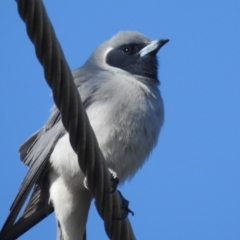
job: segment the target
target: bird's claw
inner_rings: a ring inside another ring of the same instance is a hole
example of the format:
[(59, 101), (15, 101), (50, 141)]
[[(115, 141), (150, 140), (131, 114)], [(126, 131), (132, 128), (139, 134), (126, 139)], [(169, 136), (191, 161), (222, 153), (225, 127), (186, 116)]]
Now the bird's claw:
[(86, 189), (89, 190), (88, 186), (87, 177), (84, 177), (83, 184)]
[(119, 190), (117, 190), (120, 198), (121, 200), (121, 208), (123, 211), (122, 216), (118, 218), (116, 218), (114, 219), (121, 220), (122, 220), (126, 218), (127, 216), (128, 218), (128, 214), (131, 213), (133, 216), (134, 214), (134, 212), (129, 209), (129, 201), (125, 199)]

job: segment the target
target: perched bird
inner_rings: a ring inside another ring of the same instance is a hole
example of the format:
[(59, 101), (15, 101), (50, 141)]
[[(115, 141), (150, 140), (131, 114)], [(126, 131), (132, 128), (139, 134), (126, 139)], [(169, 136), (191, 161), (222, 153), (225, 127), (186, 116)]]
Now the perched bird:
[[(84, 65), (72, 72), (76, 84), (89, 119), (108, 167), (116, 173), (121, 183), (133, 176), (146, 160), (157, 142), (164, 119), (164, 108), (162, 99), (159, 89), (157, 52), (169, 39), (165, 39), (153, 41), (138, 32), (124, 31), (117, 34), (97, 48)], [(59, 110), (54, 106), (52, 114), (44, 126), (30, 137), (19, 149), (21, 161), (28, 166), (29, 170), (11, 207), (9, 215), (0, 233), (0, 240), (9, 240), (17, 238), (54, 211), (57, 223), (59, 240), (67, 240), (84, 239), (86, 223), (92, 196), (84, 183), (84, 176), (79, 167), (77, 157), (70, 144), (68, 134), (63, 126)], [(31, 192), (31, 197), (22, 215), (17, 219), (20, 211), (27, 197)]]

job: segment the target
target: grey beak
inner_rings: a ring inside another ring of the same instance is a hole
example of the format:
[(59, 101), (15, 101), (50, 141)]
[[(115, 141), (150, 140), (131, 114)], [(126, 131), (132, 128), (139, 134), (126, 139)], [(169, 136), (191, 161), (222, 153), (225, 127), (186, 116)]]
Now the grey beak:
[(168, 41), (169, 43), (169, 39), (163, 39), (159, 40), (156, 40), (152, 41), (138, 53), (140, 54), (140, 57), (142, 57), (149, 54), (150, 53), (154, 52), (157, 53), (163, 45), (165, 45)]

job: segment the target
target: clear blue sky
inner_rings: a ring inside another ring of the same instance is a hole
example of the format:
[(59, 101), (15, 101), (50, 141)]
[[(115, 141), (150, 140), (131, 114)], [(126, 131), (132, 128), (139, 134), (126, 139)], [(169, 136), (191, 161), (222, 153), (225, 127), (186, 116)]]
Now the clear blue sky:
[[(240, 240), (240, 27), (240, 0), (223, 1), (205, 0), (199, 1), (185, 0), (163, 1), (155, 0), (129, 1), (125, 0), (117, 1), (81, 1), (53, 0), (44, 2), (66, 56), (72, 69), (82, 65), (94, 49), (102, 42), (121, 30), (136, 30), (143, 33), (153, 39), (169, 38), (170, 42), (162, 48), (159, 55), (161, 88), (166, 110), (165, 122), (158, 145), (141, 171), (121, 188), (122, 193), (130, 202), (130, 207), (136, 214), (129, 217), (138, 240), (154, 239), (169, 240)], [(44, 79), (42, 68), (36, 58), (32, 44), (27, 36), (24, 25), (18, 14), (15, 1), (9, 0), (0, 3), (0, 78), (1, 82), (0, 93), (0, 147), (1, 151), (0, 172), (0, 225), (2, 225), (27, 169), (19, 160), (17, 149), (29, 136), (43, 125), (49, 116), (49, 110), (52, 105), (51, 92)], [(55, 221), (53, 215), (19, 238), (25, 240), (55, 239)], [(107, 239), (102, 221), (97, 214), (93, 203), (87, 227), (89, 240)]]

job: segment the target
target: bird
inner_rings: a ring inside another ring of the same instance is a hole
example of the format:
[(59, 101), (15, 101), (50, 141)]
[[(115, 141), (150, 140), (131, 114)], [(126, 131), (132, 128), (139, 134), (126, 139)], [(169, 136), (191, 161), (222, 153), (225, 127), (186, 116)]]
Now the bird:
[[(133, 177), (146, 161), (157, 143), (164, 120), (164, 106), (159, 87), (160, 83), (158, 75), (158, 61), (157, 54), (161, 47), (167, 43), (170, 39), (152, 40), (137, 31), (121, 31), (99, 46), (82, 66), (72, 71), (73, 78), (90, 122), (97, 139), (100, 148), (107, 163), (107, 167), (116, 173), (121, 183)], [(91, 194), (86, 185), (85, 177), (79, 168), (77, 156), (70, 145), (68, 133), (63, 126), (59, 110), (53, 105), (50, 117), (42, 128), (29, 137), (19, 148), (20, 159), (28, 167), (28, 171), (23, 181), (0, 233), (0, 240), (9, 240), (16, 239), (54, 211), (57, 225), (57, 240), (65, 240), (86, 239), (86, 227), (88, 212), (92, 198)], [(29, 196), (31, 196), (22, 214), (18, 216), (24, 204)]]

